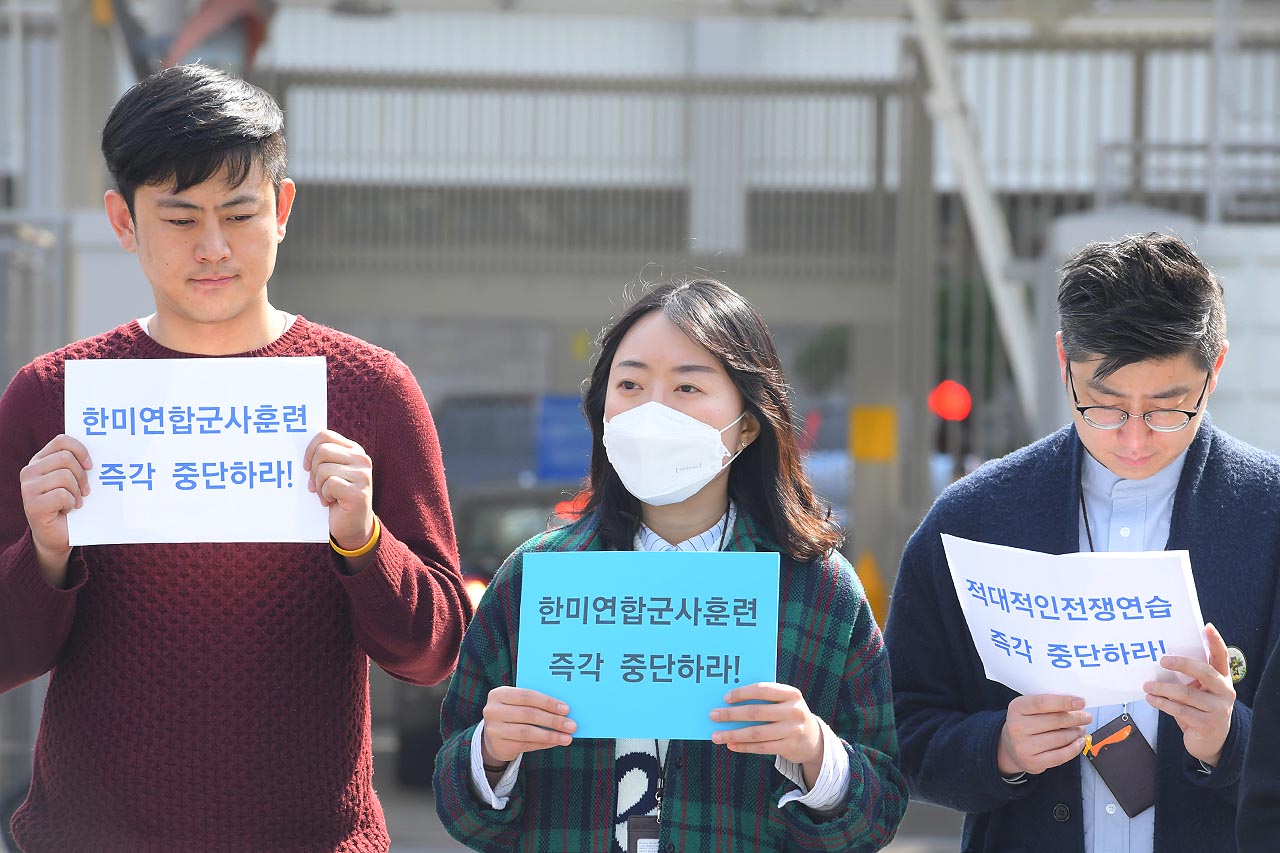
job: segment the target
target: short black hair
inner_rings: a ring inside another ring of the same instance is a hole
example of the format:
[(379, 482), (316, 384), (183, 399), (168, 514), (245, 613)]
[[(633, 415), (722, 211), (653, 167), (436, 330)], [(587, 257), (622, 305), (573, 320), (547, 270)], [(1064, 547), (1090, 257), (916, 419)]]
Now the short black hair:
[(104, 127), (101, 147), (109, 170), (132, 215), (136, 188), (174, 184), (177, 193), (203, 182), (225, 169), (231, 187), (240, 186), (256, 166), (260, 166), (278, 194), (287, 169), (283, 113), (274, 99), (264, 90), (222, 71), (198, 64), (166, 68), (136, 83), (118, 100)]
[(1184, 241), (1174, 236), (1150, 233), (1088, 244), (1063, 266), (1058, 298), (1062, 344), (1068, 360), (1078, 362), (1101, 356), (1093, 376), (1102, 380), (1128, 364), (1190, 354), (1201, 369), (1212, 369), (1226, 339), (1226, 317), (1221, 283)]

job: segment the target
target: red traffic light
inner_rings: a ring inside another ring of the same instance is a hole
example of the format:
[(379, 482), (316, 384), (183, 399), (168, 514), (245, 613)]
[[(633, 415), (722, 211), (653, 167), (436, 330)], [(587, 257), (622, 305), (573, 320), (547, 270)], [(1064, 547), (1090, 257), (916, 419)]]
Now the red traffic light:
[(961, 421), (968, 417), (972, 409), (972, 401), (970, 393), (963, 385), (952, 380), (944, 380), (929, 393), (928, 400), (928, 407), (936, 416), (949, 421)]

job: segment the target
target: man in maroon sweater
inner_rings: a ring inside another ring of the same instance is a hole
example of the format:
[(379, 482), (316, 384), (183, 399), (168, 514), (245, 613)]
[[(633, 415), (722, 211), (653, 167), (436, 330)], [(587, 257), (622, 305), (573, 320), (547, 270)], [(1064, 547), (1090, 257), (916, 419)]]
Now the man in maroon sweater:
[[(90, 851), (387, 851), (390, 841), (372, 784), (368, 659), (412, 684), (434, 684), (452, 671), (467, 614), (435, 426), (409, 368), (388, 351), (272, 307), (265, 292), (295, 194), (286, 177), (282, 113), (267, 93), (217, 71), (190, 65), (170, 69), (143, 81), (124, 95), (105, 124), (102, 147), (117, 187), (106, 195), (106, 210), (123, 248), (137, 254), (155, 295), (155, 314), (41, 357), (19, 371), (0, 400), (0, 692), (52, 671), (28, 799), (12, 820), (14, 838), (27, 853)], [(327, 359), (329, 428), (315, 435), (300, 461), (328, 515), (331, 544), (151, 544), (70, 548), (66, 520), (96, 489), (94, 463), (84, 445), (63, 433), (64, 360), (232, 356), (323, 356)]]

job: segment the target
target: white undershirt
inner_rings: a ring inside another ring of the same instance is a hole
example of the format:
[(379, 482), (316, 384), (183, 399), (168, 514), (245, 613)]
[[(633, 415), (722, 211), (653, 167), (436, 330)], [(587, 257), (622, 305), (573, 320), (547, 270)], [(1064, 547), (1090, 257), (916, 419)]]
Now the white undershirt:
[[(136, 322), (147, 335), (151, 336), (149, 325), (156, 315), (152, 314), (145, 317), (137, 318)], [(285, 322), (280, 334), (283, 335), (292, 325), (296, 319), (296, 315), (289, 314), (289, 312), (279, 311)]]

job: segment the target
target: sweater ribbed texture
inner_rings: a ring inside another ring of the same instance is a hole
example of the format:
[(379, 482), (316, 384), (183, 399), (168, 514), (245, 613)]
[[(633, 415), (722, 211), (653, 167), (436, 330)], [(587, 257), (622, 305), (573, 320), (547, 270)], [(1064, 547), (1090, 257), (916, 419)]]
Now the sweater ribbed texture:
[(19, 471), (63, 426), (63, 364), (67, 358), (187, 358), (160, 345), (133, 323), (37, 359), (18, 374), (0, 401), (0, 691), (53, 671), (36, 749), (31, 795), (12, 821), (16, 840), (27, 853), (87, 851), (342, 851), (382, 853), (389, 845), (382, 809), (373, 790), (368, 687), (369, 657), (405, 681), (432, 684), (447, 675), (455, 661), (466, 612), (435, 429), (416, 380), (393, 354), (299, 317), (279, 339), (247, 356), (325, 356), (328, 367), (329, 428), (360, 443), (373, 458), (374, 506), (384, 530), (372, 561), (354, 578), (341, 574), (343, 563), (326, 544), (160, 544), (86, 547), (74, 550), (67, 591), (52, 590), (39, 575), (19, 493)]

